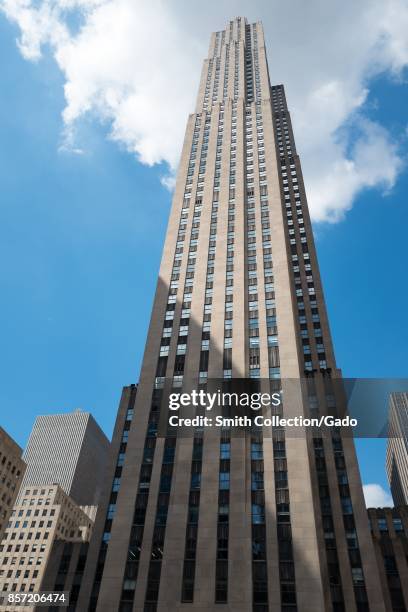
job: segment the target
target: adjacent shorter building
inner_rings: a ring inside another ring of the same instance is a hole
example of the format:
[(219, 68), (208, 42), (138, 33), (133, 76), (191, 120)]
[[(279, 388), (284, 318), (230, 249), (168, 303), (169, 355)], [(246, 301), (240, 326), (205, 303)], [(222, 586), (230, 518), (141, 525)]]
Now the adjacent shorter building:
[[(56, 553), (55, 548), (57, 542), (81, 544), (89, 541), (93, 525), (92, 520), (62, 489), (58, 484), (39, 487), (35, 486), (22, 489), (19, 499), (15, 505), (0, 546), (0, 591), (35, 592), (40, 591), (47, 571), (52, 571)], [(4, 610), (15, 610), (11, 605)]]
[(408, 508), (403, 506), (398, 508), (372, 508), (368, 510), (374, 546), (379, 572), (382, 591), (387, 612), (406, 612), (408, 608), (408, 537)]
[(399, 506), (408, 504), (408, 393), (404, 392), (391, 393), (389, 412), (389, 423), (388, 440), (386, 458), (386, 469), (391, 491), (395, 506)]
[[(78, 537), (71, 537), (71, 531), (57, 530), (51, 546), (42, 550), (38, 548), (33, 552), (48, 556), (41, 575), (35, 564), (35, 581), (29, 581), (28, 590), (35, 590), (46, 591), (69, 593), (69, 605), (66, 612), (83, 611), (94, 609), (105, 561), (116, 504), (116, 500), (121, 481), (121, 474), (127, 447), (128, 436), (132, 419), (137, 386), (131, 385), (123, 389), (109, 453), (102, 494), (98, 506), (81, 506), (80, 508), (92, 524), (96, 519), (91, 542), (89, 543), (88, 533)], [(10, 578), (4, 578), (5, 585), (10, 589), (17, 588), (15, 580), (11, 583)], [(21, 526), (19, 514), (23, 508), (17, 508), (17, 528)], [(47, 612), (58, 612), (59, 608), (50, 606)], [(21, 497), (26, 507), (28, 499), (25, 492)], [(3, 577), (11, 573), (8, 568), (7, 574), (3, 571)], [(4, 542), (7, 551), (10, 544)], [(10, 564), (10, 558), (7, 554), (7, 564)], [(84, 519), (83, 514), (77, 514)], [(38, 610), (45, 610), (42, 606)]]
[(57, 483), (78, 505), (87, 506), (97, 506), (102, 487), (110, 443), (105, 435), (91, 414), (79, 410), (69, 413), (37, 416), (26, 448), (23, 457), (27, 464), (27, 468), (22, 485), (22, 489), (29, 487)]
[(22, 459), (22, 450), (18, 444), (9, 436), (5, 430), (0, 427), (0, 542), (1, 540), (12, 510), (26, 467), (25, 463)]
[[(23, 457), (27, 464), (26, 470), (0, 545), (0, 591), (33, 592), (48, 590), (61, 590), (70, 592), (70, 610), (75, 609), (91, 533), (105, 477), (105, 472), (111, 444), (91, 414), (77, 410), (71, 413), (40, 416), (36, 419)], [(6, 610), (15, 610), (9, 605)]]

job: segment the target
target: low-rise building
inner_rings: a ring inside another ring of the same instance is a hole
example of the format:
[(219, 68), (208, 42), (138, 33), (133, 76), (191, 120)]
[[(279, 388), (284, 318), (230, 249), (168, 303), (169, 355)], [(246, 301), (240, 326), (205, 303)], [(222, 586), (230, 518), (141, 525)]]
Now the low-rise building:
[[(49, 485), (28, 487), (21, 491), (18, 501), (14, 507), (0, 546), (0, 591), (33, 592), (41, 591), (41, 586), (48, 566), (52, 561), (55, 542), (83, 543), (89, 541), (93, 525), (91, 518), (64, 492), (60, 485)], [(20, 610), (8, 605), (5, 610)]]

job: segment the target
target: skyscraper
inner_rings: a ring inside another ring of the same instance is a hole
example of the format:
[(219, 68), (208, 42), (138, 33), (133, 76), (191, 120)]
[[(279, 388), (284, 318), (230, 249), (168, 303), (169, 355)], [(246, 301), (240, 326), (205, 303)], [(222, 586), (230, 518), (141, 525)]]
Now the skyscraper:
[(7, 433), (4, 429), (0, 427), (0, 542), (2, 537), (14, 504), (26, 467), (25, 463), (22, 459), (22, 450), (12, 438)]
[(352, 440), (333, 430), (332, 435), (292, 436), (283, 428), (256, 428), (237, 436), (232, 428), (197, 428), (192, 436), (177, 436), (170, 427), (164, 436), (158, 427), (165, 394), (169, 389), (184, 390), (191, 382), (204, 387), (211, 379), (231, 380), (249, 378), (274, 388), (278, 380), (306, 380), (307, 393), (300, 389), (283, 406), (283, 414), (317, 415), (336, 408), (338, 393), (333, 381), (341, 376), (334, 357), (303, 181), (283, 86), (270, 84), (262, 25), (237, 17), (225, 30), (212, 34), (208, 58), (204, 62), (195, 113), (189, 115), (133, 416), (126, 442), (126, 455), (111, 494), (110, 515), (100, 536), (99, 562), (86, 570), (88, 596), (80, 600), (83, 610), (164, 612), (182, 610), (253, 612), (385, 611)]
[(109, 449), (109, 442), (105, 435), (90, 413), (77, 410), (71, 413), (37, 416), (26, 448), (23, 457), (27, 464), (27, 468), (21, 487), (21, 492), (25, 487), (58, 484), (79, 506), (97, 505), (101, 490)]
[(380, 580), (387, 612), (406, 612), (408, 603), (408, 569), (407, 565), (408, 543), (408, 509), (405, 505), (397, 508), (372, 508), (368, 510), (375, 552), (379, 568)]
[(408, 504), (408, 394), (403, 392), (391, 393), (390, 399), (389, 412), (389, 427), (386, 457), (386, 469), (394, 504), (399, 506)]

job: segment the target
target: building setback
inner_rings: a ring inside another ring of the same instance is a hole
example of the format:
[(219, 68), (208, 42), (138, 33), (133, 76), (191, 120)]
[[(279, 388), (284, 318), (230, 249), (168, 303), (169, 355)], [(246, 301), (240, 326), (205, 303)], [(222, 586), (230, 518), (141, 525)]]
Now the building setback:
[(100, 495), (109, 451), (109, 442), (105, 435), (90, 413), (77, 410), (70, 413), (37, 416), (23, 457), (27, 464), (27, 468), (22, 485), (22, 489), (34, 485), (41, 486), (57, 483), (78, 505), (87, 506), (97, 506)]
[[(45, 592), (52, 592), (56, 593), (61, 592), (69, 594), (69, 605), (64, 608), (64, 612), (73, 612), (80, 609), (77, 605), (79, 592), (81, 585), (89, 548), (89, 541), (67, 541), (60, 539), (56, 539), (50, 551), (49, 560), (40, 587), (40, 591)], [(51, 606), (46, 612), (59, 612), (60, 608)], [(37, 606), (38, 612), (44, 612), (44, 606)]]
[(5, 430), (0, 427), (0, 542), (1, 540), (14, 504), (26, 467), (25, 463), (22, 459), (22, 450), (13, 439), (9, 436)]
[(98, 507), (93, 534), (89, 547), (86, 565), (81, 584), (81, 588), (78, 600), (78, 610), (87, 610), (89, 606), (95, 608), (105, 564), (106, 556), (110, 538), (112, 523), (122, 479), (122, 473), (128, 445), (128, 438), (131, 425), (134, 415), (134, 408), (137, 390), (137, 385), (131, 385), (123, 388), (113, 433), (107, 470), (105, 475), (104, 486)]
[(408, 393), (404, 392), (391, 393), (390, 399), (389, 412), (389, 426), (386, 456), (386, 469), (394, 504), (397, 506), (408, 504)]
[[(79, 601), (81, 611), (158, 612), (196, 611), (271, 612), (383, 612), (385, 608), (353, 442), (333, 430), (330, 435), (294, 436), (280, 427), (268, 431), (256, 428), (238, 437), (231, 428), (196, 428), (193, 436), (177, 436), (174, 429), (157, 429), (167, 390), (186, 390), (191, 382), (204, 388), (208, 380), (249, 378), (273, 389), (282, 380), (307, 378), (306, 391), (295, 385), (290, 401), (284, 400), (282, 416), (298, 413), (313, 416), (335, 410), (340, 397), (334, 381), (340, 378), (333, 351), (303, 181), (283, 86), (270, 84), (262, 25), (237, 18), (212, 35), (208, 57), (204, 62), (195, 113), (189, 115), (132, 420), (126, 436), (127, 445), (114, 499), (93, 550), (97, 551), (87, 565)], [(116, 468), (112, 463), (109, 482)]]
[(369, 508), (368, 512), (374, 545), (380, 576), (380, 580), (387, 612), (405, 612), (408, 608), (408, 518), (408, 508), (403, 506), (398, 508)]

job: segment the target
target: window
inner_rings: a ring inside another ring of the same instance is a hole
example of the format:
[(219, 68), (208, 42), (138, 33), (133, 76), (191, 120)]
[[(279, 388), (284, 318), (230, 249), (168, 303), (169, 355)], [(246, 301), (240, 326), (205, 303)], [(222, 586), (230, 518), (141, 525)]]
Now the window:
[(380, 532), (384, 532), (388, 531), (388, 527), (386, 518), (379, 518), (378, 521), (378, 528)]
[(219, 489), (222, 490), (229, 490), (230, 484), (230, 473), (228, 472), (220, 472), (219, 477)]
[(255, 524), (263, 524), (265, 521), (265, 513), (264, 506), (259, 504), (252, 504), (252, 523)]
[(363, 571), (361, 567), (356, 567), (358, 568), (352, 568), (352, 574), (353, 582), (355, 585), (359, 585), (364, 584), (364, 580)]
[(230, 442), (221, 442), (220, 447), (220, 459), (230, 459)]

